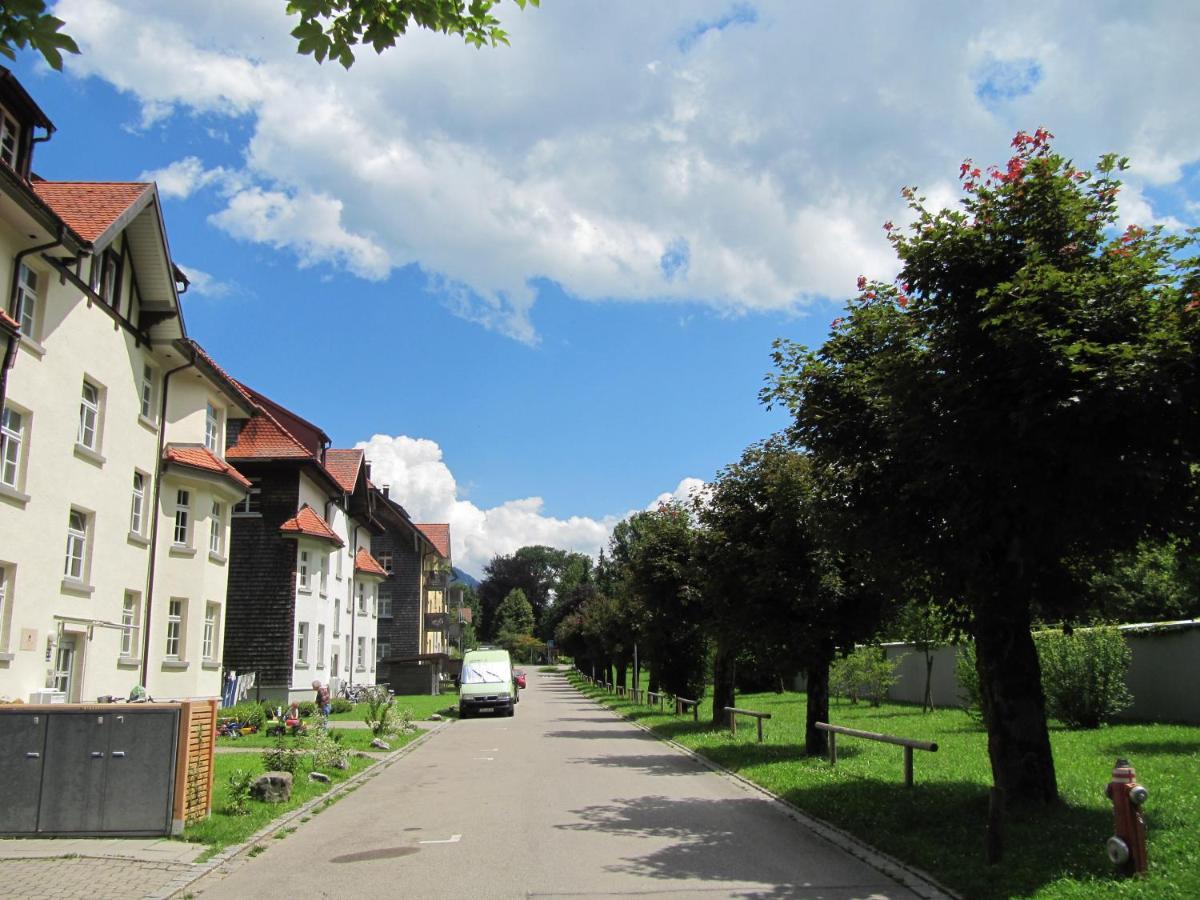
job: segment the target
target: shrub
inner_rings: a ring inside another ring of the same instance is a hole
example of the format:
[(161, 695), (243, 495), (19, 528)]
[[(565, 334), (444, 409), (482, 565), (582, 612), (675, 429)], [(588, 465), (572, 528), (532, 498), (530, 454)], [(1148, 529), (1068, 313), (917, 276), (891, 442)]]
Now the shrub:
[(395, 714), (394, 701), (387, 688), (379, 686), (373, 686), (367, 689), (365, 703), (367, 710), (364, 716), (364, 720), (376, 737), (395, 732), (393, 718)]
[(315, 716), (317, 712), (317, 709), (315, 701), (302, 701), (297, 705), (302, 718), (309, 718)]
[(354, 704), (346, 698), (332, 698), (331, 705), (331, 713), (336, 714), (350, 712), (354, 709)]
[(982, 720), (981, 695), (980, 683), (976, 667), (975, 645), (973, 641), (965, 641), (956, 647), (955, 671), (956, 679), (966, 700), (965, 710), (969, 716), (977, 722)]
[(300, 765), (302, 754), (296, 747), (288, 745), (281, 735), (273, 747), (262, 751), (262, 758), (264, 766), (267, 771), (280, 771), (294, 774)]
[(308, 737), (307, 742), (313, 753), (314, 769), (330, 768), (346, 769), (348, 762), (348, 751), (341, 743), (341, 735), (331, 733), (324, 729), (315, 729)]
[(230, 717), (236, 719), (240, 724), (253, 726), (255, 730), (261, 731), (269, 716), (266, 709), (259, 703), (244, 701), (220, 712), (223, 717)]
[(846, 657), (835, 660), (830, 669), (830, 692), (850, 699), (855, 704), (860, 697), (867, 697), (873, 706), (879, 706), (898, 677), (896, 671), (900, 658), (889, 659), (880, 647), (860, 647)]
[(226, 810), (229, 815), (242, 816), (249, 814), (249, 802), (251, 794), (251, 786), (255, 779), (254, 773), (241, 769), (234, 769), (227, 778), (228, 794), (228, 804)]
[(1124, 680), (1132, 654), (1122, 634), (1115, 626), (1080, 629), (1068, 634), (1058, 631), (1037, 633), (1034, 637), (1041, 664), (1043, 689), (1046, 697), (1047, 714), (1070, 728), (1097, 728), (1134, 702)]

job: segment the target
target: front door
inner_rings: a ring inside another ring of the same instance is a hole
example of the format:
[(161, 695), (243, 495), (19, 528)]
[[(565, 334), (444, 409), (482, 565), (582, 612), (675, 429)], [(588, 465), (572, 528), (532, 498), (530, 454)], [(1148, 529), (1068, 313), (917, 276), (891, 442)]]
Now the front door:
[(67, 702), (74, 703), (79, 701), (78, 669), (79, 669), (78, 637), (73, 634), (64, 633), (59, 639), (55, 655), (55, 663), (53, 679), (53, 690), (61, 692), (65, 694)]

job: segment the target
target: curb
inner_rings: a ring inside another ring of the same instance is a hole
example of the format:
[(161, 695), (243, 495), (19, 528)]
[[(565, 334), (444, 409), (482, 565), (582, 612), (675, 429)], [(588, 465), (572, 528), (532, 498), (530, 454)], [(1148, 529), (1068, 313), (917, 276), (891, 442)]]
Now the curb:
[(846, 831), (806, 812), (782, 797), (675, 741), (658, 735), (651, 729), (596, 699), (582, 694), (577, 685), (573, 685), (583, 699), (588, 700), (617, 717), (694, 760), (714, 773), (736, 782), (743, 788), (760, 795), (783, 807), (787, 815), (824, 840), (896, 881), (925, 900), (962, 900), (961, 896), (938, 882), (930, 875), (879, 850)]
[(302, 817), (317, 806), (339, 797), (369, 778), (377, 775), (455, 720), (446, 718), (407, 744), (391, 752), (357, 774), (295, 809), (291, 810), (270, 822), (243, 842), (226, 848), (203, 863), (191, 865), (191, 869), (162, 887), (158, 892), (146, 895), (142, 900), (169, 900), (178, 893), (234, 859), (295, 820)]

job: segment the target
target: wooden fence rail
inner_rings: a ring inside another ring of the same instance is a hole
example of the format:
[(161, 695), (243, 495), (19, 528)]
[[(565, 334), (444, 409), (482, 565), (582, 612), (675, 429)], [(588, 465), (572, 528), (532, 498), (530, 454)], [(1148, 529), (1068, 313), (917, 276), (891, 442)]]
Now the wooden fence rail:
[(732, 736), (737, 734), (737, 715), (743, 715), (753, 717), (757, 720), (757, 739), (759, 743), (763, 743), (763, 720), (772, 718), (771, 714), (762, 712), (746, 710), (734, 707), (725, 706), (724, 711), (730, 714), (730, 727)]
[(676, 714), (684, 714), (686, 706), (690, 705), (692, 709), (694, 721), (698, 722), (698, 701), (676, 696), (675, 700), (676, 706)]
[(913, 749), (935, 752), (939, 749), (936, 742), (923, 741), (864, 731), (818, 722), (814, 727), (829, 733), (829, 753), (831, 765), (835, 765), (837, 760), (836, 738), (838, 734), (897, 745), (904, 747), (904, 764), (905, 784), (908, 788), (913, 786)]

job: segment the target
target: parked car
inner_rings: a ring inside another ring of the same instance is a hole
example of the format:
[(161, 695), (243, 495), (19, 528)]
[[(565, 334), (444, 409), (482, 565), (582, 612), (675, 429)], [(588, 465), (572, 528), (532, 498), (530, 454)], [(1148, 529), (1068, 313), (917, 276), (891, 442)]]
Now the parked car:
[(527, 687), (525, 671), (520, 669), (514, 669), (514, 675), (518, 689), (524, 689)]
[(460, 677), (459, 714), (462, 720), (476, 715), (483, 710), (492, 710), (495, 715), (514, 716), (518, 690), (508, 652), (504, 650), (474, 650), (464, 654)]

